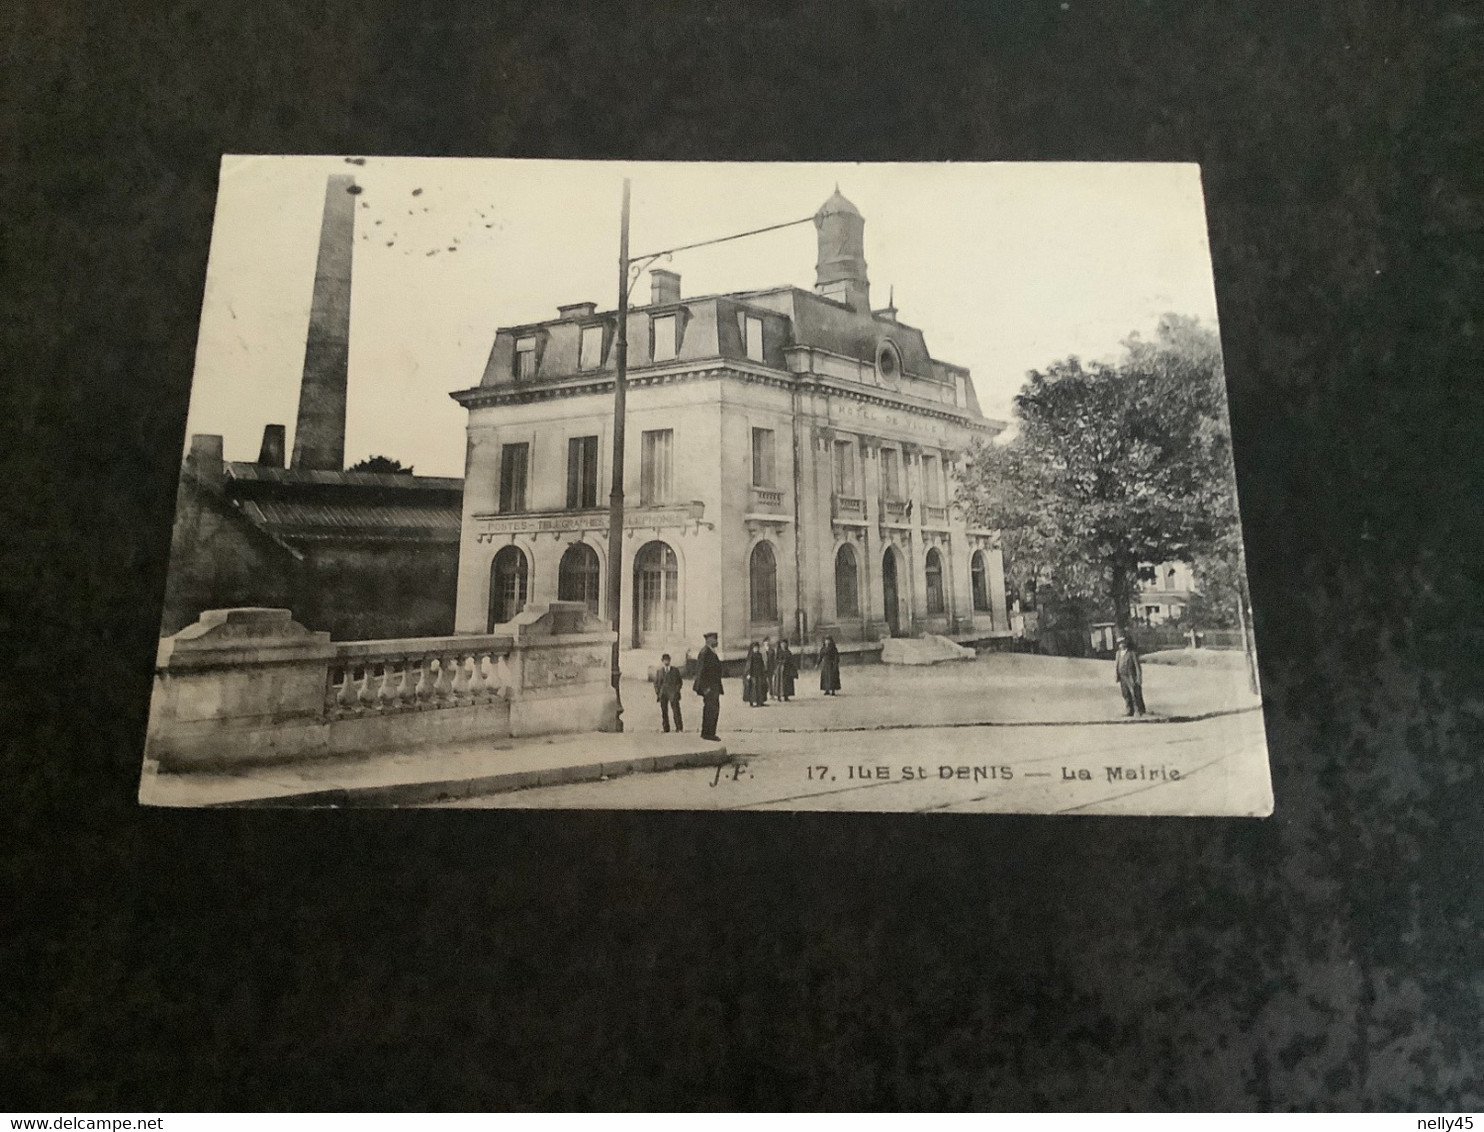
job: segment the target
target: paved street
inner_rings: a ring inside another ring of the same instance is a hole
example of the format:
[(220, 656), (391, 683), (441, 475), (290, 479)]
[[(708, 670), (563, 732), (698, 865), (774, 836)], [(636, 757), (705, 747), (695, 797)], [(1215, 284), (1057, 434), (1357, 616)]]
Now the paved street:
[[(464, 806), (573, 808), (886, 810), (914, 811), (1261, 814), (1271, 809), (1262, 715), (1239, 667), (1145, 666), (1145, 697), (1154, 714), (1143, 720), (1126, 720), (1110, 663), (994, 653), (971, 663), (925, 668), (847, 667), (841, 697), (823, 698), (805, 672), (798, 701), (753, 710), (740, 700), (740, 681), (728, 681), (720, 731), (734, 761), (725, 768), (691, 769), (473, 798), (457, 803)], [(624, 689), (630, 731), (659, 730), (651, 693), (637, 680)]]

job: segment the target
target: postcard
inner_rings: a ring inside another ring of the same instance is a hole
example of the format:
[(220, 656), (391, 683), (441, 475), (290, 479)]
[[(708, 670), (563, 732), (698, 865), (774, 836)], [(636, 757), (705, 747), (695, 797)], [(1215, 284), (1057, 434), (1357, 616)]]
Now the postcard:
[(1200, 171), (1193, 164), (719, 164), (353, 157), (225, 156), (221, 169), (140, 791), (146, 805), (800, 810), (1265, 816), (1273, 805)]

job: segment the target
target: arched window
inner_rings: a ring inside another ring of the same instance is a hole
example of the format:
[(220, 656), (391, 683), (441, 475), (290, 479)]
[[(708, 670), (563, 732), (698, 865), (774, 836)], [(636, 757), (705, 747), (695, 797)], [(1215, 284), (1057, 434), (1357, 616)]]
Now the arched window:
[(564, 601), (583, 601), (592, 615), (597, 616), (599, 611), (599, 562), (595, 550), (581, 541), (569, 547), (559, 563), (558, 598)]
[(945, 610), (942, 563), (941, 556), (936, 548), (930, 548), (927, 552), (925, 569), (926, 611), (928, 615), (944, 614)]
[(653, 541), (642, 547), (636, 556), (634, 567), (634, 588), (636, 641), (641, 647), (666, 640), (677, 631), (678, 589), (678, 562), (674, 550), (663, 541)]
[(522, 611), (527, 599), (528, 564), (524, 553), (518, 546), (508, 545), (495, 554), (491, 568), (489, 623), (491, 631), (495, 625), (503, 624), (511, 620)]
[(771, 543), (759, 542), (752, 552), (749, 571), (750, 575), (751, 619), (754, 623), (770, 624), (778, 622), (776, 563)]
[(980, 612), (989, 612), (991, 608), (990, 604), (987, 567), (985, 554), (981, 549), (973, 554), (971, 562), (971, 571), (973, 606), (974, 610)]
[(855, 552), (850, 545), (842, 545), (837, 552), (835, 563), (835, 594), (836, 616), (840, 618), (854, 618), (860, 615), (858, 579), (858, 571)]

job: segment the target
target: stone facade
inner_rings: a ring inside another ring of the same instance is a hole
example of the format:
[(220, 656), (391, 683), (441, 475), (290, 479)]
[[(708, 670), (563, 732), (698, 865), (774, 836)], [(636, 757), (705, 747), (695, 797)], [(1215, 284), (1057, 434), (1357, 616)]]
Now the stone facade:
[[(792, 287), (682, 299), (674, 272), (654, 271), (651, 302), (630, 310), (624, 485), (626, 516), (621, 563), (623, 647), (686, 654), (708, 629), (720, 632), (722, 656), (735, 657), (764, 635), (814, 646), (827, 632), (846, 645), (870, 647), (885, 637), (937, 632), (962, 641), (1009, 635), (1000, 550), (993, 532), (970, 530), (952, 505), (955, 477), (970, 441), (994, 436), (1003, 426), (982, 416), (968, 371), (930, 357), (921, 331), (898, 320), (895, 309), (869, 310), (860, 214), (837, 192), (814, 219), (821, 239), (816, 292)], [(487, 633), (527, 602), (579, 599), (605, 619), (616, 314), (582, 303), (564, 306), (555, 320), (498, 330), (481, 385), (452, 395), (470, 412), (455, 630)]]

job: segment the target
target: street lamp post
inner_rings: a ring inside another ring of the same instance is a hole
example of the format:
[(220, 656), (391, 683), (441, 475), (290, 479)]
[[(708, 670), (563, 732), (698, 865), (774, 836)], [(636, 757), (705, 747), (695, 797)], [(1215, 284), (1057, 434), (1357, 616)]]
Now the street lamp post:
[(626, 402), (627, 326), (629, 291), (629, 237), (630, 179), (623, 180), (620, 234), (618, 322), (615, 345), (615, 365), (613, 447), (609, 518), (607, 588), (607, 603), (614, 637), (611, 650), (611, 678), (616, 704), (616, 731), (623, 731), (623, 712), (620, 671), (622, 550), (624, 515), (625, 435)]
[(712, 245), (813, 222), (812, 216), (650, 253), (631, 259), (629, 252), (630, 178), (623, 179), (620, 233), (618, 322), (614, 348), (615, 364), (613, 450), (609, 514), (608, 564), (606, 593), (610, 622), (614, 636), (611, 653), (611, 678), (616, 704), (616, 731), (623, 731), (621, 688), (620, 647), (622, 633), (621, 603), (622, 597), (622, 543), (624, 528), (624, 488), (627, 357), (627, 322), (631, 287), (646, 266), (673, 253)]

